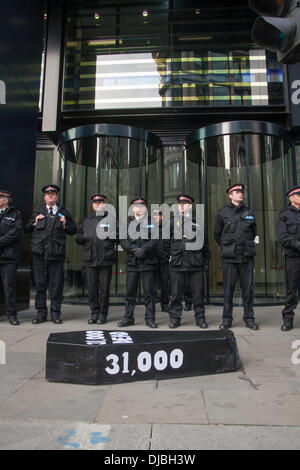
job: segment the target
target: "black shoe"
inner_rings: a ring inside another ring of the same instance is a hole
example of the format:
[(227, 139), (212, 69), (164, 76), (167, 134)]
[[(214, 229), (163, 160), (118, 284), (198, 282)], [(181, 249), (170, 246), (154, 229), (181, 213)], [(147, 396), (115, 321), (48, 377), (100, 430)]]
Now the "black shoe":
[(102, 325), (100, 324), (105, 324), (107, 322), (106, 317), (106, 315), (100, 315), (100, 316), (97, 321), (97, 324)]
[(180, 326), (181, 323), (180, 320), (171, 320), (170, 325), (169, 323), (169, 328), (174, 329)]
[(169, 313), (169, 306), (167, 305), (162, 305), (161, 307), (161, 311), (167, 313)]
[(184, 308), (184, 311), (188, 311), (192, 310), (192, 305), (190, 304), (186, 304)]
[(8, 319), (10, 324), (14, 326), (20, 325), (20, 323), (17, 318), (18, 317), (9, 317)]
[(47, 322), (47, 317), (45, 316), (37, 315), (35, 319), (32, 320), (32, 324), (39, 324), (45, 322)]
[(88, 320), (88, 324), (96, 324), (97, 323), (97, 319), (92, 317)]
[(254, 330), (259, 330), (259, 326), (253, 321), (255, 320), (249, 320), (251, 321), (246, 321), (245, 324), (246, 327), (251, 329)]
[(231, 328), (232, 324), (231, 322), (221, 321), (223, 322), (219, 325), (219, 329), (221, 329), (222, 330)]
[(284, 320), (284, 322), (282, 326), (281, 325), (281, 330), (284, 331), (288, 331), (292, 329), (293, 329), (293, 320)]
[(204, 329), (208, 328), (207, 321), (206, 323), (205, 319), (196, 319), (196, 326), (197, 326)]
[(151, 328), (157, 328), (158, 326), (158, 324), (153, 320), (148, 320), (147, 322), (146, 320), (146, 324), (145, 322), (146, 326), (147, 326)]
[(52, 319), (52, 322), (55, 324), (62, 324), (62, 320), (59, 318), (54, 318), (56, 319)]
[(125, 319), (123, 320), (122, 321), (117, 323), (117, 326), (121, 327), (125, 327), (134, 325), (134, 319), (131, 320)]

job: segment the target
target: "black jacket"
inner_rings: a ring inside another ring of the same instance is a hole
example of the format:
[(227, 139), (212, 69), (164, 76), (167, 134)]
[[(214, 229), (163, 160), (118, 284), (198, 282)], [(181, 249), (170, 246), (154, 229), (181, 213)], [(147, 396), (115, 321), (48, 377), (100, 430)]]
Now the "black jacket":
[(20, 213), (14, 206), (8, 206), (0, 216), (0, 263), (20, 263), (20, 238), (23, 231), (22, 228), (22, 221)]
[[(29, 233), (33, 231), (32, 242), (31, 240), (32, 253), (39, 255), (50, 260), (64, 260), (66, 255), (66, 235), (74, 235), (77, 230), (75, 223), (74, 223), (70, 214), (64, 207), (58, 205), (58, 210), (52, 222), (48, 214), (46, 205), (34, 209), (31, 217), (25, 227), (25, 231)], [(44, 219), (38, 220), (37, 225), (33, 226), (35, 219), (40, 214), (46, 215)], [(66, 225), (64, 230), (61, 220), (60, 219), (61, 215), (66, 216)]]
[(221, 249), (221, 255), (224, 261), (231, 262), (242, 262), (256, 255), (256, 250), (254, 241), (256, 234), (256, 224), (254, 216), (251, 210), (242, 203), (238, 206), (231, 203), (219, 210), (215, 221), (214, 230), (214, 237)]
[[(120, 233), (120, 239), (119, 241), (121, 246), (126, 253), (126, 270), (131, 271), (146, 271), (158, 269), (158, 251), (159, 239), (155, 239), (151, 238), (151, 229), (155, 228), (156, 223), (149, 217), (146, 216), (142, 218), (137, 226), (136, 232), (141, 234), (136, 239), (130, 236), (129, 227), (132, 222), (135, 223), (135, 217), (129, 217), (125, 225), (127, 237), (123, 240)], [(137, 257), (134, 251), (141, 247), (142, 253), (142, 257)], [(123, 235), (124, 230), (123, 228), (122, 233)]]
[[(170, 264), (170, 271), (197, 271), (201, 270), (203, 271), (208, 269), (210, 255), (207, 232), (206, 229), (202, 234), (203, 244), (200, 249), (191, 249), (191, 244), (195, 244), (199, 242), (201, 228), (196, 219), (196, 215), (193, 211), (189, 217), (176, 217), (170, 219), (170, 240), (169, 244)], [(186, 223), (190, 223), (191, 225), (190, 229), (195, 233), (195, 238), (188, 238), (188, 232), (184, 227)]]
[[(94, 210), (89, 215), (82, 220), (75, 239), (76, 243), (83, 246), (83, 265), (93, 267), (111, 265), (115, 263), (116, 259), (116, 221), (114, 217), (111, 221), (107, 219), (107, 212), (102, 216), (97, 216)], [(97, 235), (97, 227), (98, 223), (104, 231), (108, 231), (111, 229), (115, 232), (113, 236), (110, 235), (107, 239), (100, 239)]]
[(162, 223), (159, 223), (159, 240), (157, 248), (158, 262), (159, 260), (160, 265), (168, 265), (169, 263), (169, 240), (166, 240), (161, 237), (163, 237), (162, 228)]
[(300, 257), (300, 210), (291, 205), (286, 209), (282, 210), (279, 214), (279, 216), (275, 224), (275, 228), (276, 236), (282, 246), (284, 252), (287, 256), (292, 257)]

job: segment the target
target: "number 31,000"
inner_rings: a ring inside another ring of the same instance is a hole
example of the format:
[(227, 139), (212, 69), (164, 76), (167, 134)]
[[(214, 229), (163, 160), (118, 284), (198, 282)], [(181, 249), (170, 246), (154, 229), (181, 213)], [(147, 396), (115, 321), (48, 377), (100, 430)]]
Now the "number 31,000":
[[(155, 353), (153, 359), (153, 365), (155, 369), (160, 371), (165, 370), (169, 363), (171, 368), (176, 369), (180, 368), (183, 363), (183, 351), (180, 349), (175, 349), (170, 352), (169, 358), (166, 351), (160, 350)], [(149, 352), (143, 351), (137, 357), (137, 369), (141, 372), (146, 372), (150, 370), (152, 366), (152, 357)], [(119, 357), (115, 354), (111, 354), (106, 357), (106, 361), (111, 361), (110, 367), (106, 367), (105, 370), (107, 373), (112, 375), (120, 373)], [(121, 373), (130, 373), (128, 368), (129, 362), (129, 353), (125, 351), (122, 355), (123, 360)]]

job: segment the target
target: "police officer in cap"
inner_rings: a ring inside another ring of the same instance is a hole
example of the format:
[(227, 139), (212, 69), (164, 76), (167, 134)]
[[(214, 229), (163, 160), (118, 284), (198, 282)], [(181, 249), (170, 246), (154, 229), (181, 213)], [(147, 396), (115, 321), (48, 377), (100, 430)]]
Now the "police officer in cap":
[(63, 285), (63, 266), (66, 254), (66, 235), (74, 235), (77, 229), (68, 210), (61, 205), (57, 205), (58, 193), (60, 190), (59, 186), (52, 184), (42, 186), (45, 204), (35, 209), (34, 210), (30, 219), (25, 228), (26, 232), (33, 233), (31, 245), (32, 249), (32, 257), (33, 271), (36, 290), (35, 301), (35, 307), (37, 311), (37, 315), (32, 321), (33, 324), (37, 324), (47, 321), (47, 314), (46, 293), (48, 286), (50, 297), (51, 320), (57, 324), (62, 323), (61, 317), (61, 308)]
[(157, 274), (157, 280), (160, 287), (160, 292), (161, 294), (160, 299), (162, 313), (163, 312), (169, 313), (169, 261), (168, 244), (168, 240), (164, 240), (162, 230), (163, 218), (163, 214), (161, 210), (157, 209), (153, 209), (152, 214), (153, 218), (158, 225), (159, 229), (158, 261), (159, 263)]
[(137, 197), (131, 201), (133, 216), (128, 218), (126, 228), (126, 238), (122, 239), (120, 235), (120, 244), (126, 253), (126, 284), (125, 307), (124, 319), (118, 323), (119, 328), (134, 325), (134, 312), (139, 281), (141, 279), (146, 310), (145, 313), (145, 320), (146, 326), (153, 328), (157, 328), (157, 324), (155, 321), (155, 306), (154, 283), (155, 272), (158, 267), (157, 249), (159, 240), (152, 237), (151, 229), (154, 228), (154, 222), (148, 215), (146, 206), (147, 202), (145, 198)]
[[(177, 197), (179, 213), (177, 217), (171, 218), (170, 223), (170, 272), (171, 300), (169, 310), (170, 321), (169, 328), (175, 328), (180, 327), (183, 308), (182, 302), (187, 282), (189, 286), (189, 291), (194, 310), (195, 321), (197, 326), (201, 328), (207, 328), (207, 324), (205, 318), (204, 293), (204, 271), (208, 270), (209, 258), (210, 255), (206, 230), (202, 234), (203, 244), (194, 250), (187, 244), (198, 243), (201, 227), (199, 222), (196, 218), (196, 214), (192, 211), (193, 197), (187, 194), (179, 194)], [(189, 233), (188, 228), (189, 224), (194, 233)]]
[(89, 324), (105, 324), (107, 320), (107, 316), (109, 307), (109, 298), (110, 286), (112, 275), (112, 266), (116, 260), (116, 221), (114, 216), (105, 211), (105, 206), (106, 196), (101, 194), (95, 194), (91, 196), (92, 206), (90, 213), (81, 223), (75, 238), (76, 243), (83, 245), (83, 265), (85, 269), (85, 275), (86, 283), (89, 293), (89, 303), (91, 310), (91, 317), (88, 321)]
[(283, 331), (287, 331), (293, 328), (294, 312), (298, 302), (298, 286), (300, 278), (300, 186), (297, 186), (290, 189), (287, 193), (290, 202), (288, 208), (281, 211), (275, 225), (276, 235), (282, 247), (285, 257), (287, 281), (285, 306), (282, 312), (283, 322), (281, 329)]
[(240, 183), (231, 185), (226, 191), (230, 200), (229, 204), (219, 210), (215, 221), (214, 230), (214, 237), (221, 249), (224, 292), (224, 304), (222, 322), (219, 329), (225, 329), (230, 328), (232, 324), (233, 296), (237, 280), (239, 278), (242, 291), (244, 312), (243, 318), (246, 326), (254, 331), (260, 329), (254, 318), (253, 301), (254, 257), (256, 253), (254, 240), (256, 236), (256, 224), (254, 216), (251, 210), (244, 205), (244, 185)]
[(13, 192), (5, 190), (0, 190), (0, 272), (4, 295), (6, 311), (10, 325), (16, 326), (20, 324), (17, 317), (16, 296), (16, 287), (17, 269), (20, 259), (20, 239), (22, 232), (22, 221), (20, 213), (12, 203)]

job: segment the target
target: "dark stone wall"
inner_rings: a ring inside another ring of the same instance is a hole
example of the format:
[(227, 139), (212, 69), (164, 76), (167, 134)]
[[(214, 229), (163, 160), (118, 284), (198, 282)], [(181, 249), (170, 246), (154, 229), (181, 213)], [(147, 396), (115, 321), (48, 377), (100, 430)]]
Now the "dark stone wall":
[[(45, 0), (13, 0), (5, 3), (1, 6), (0, 25), (0, 162), (1, 166), (0, 177), (0, 189), (7, 189), (13, 191), (15, 203), (22, 213), (24, 223), (32, 211), (35, 163), (35, 149), (37, 126), (41, 65), (43, 42)], [(18, 272), (18, 287), (17, 292), (19, 309), (26, 308), (29, 304), (30, 270), (30, 254), (29, 237), (25, 234), (22, 238), (22, 260)], [(0, 292), (0, 301), (3, 305), (3, 292)], [(5, 313), (2, 304), (1, 312)]]

